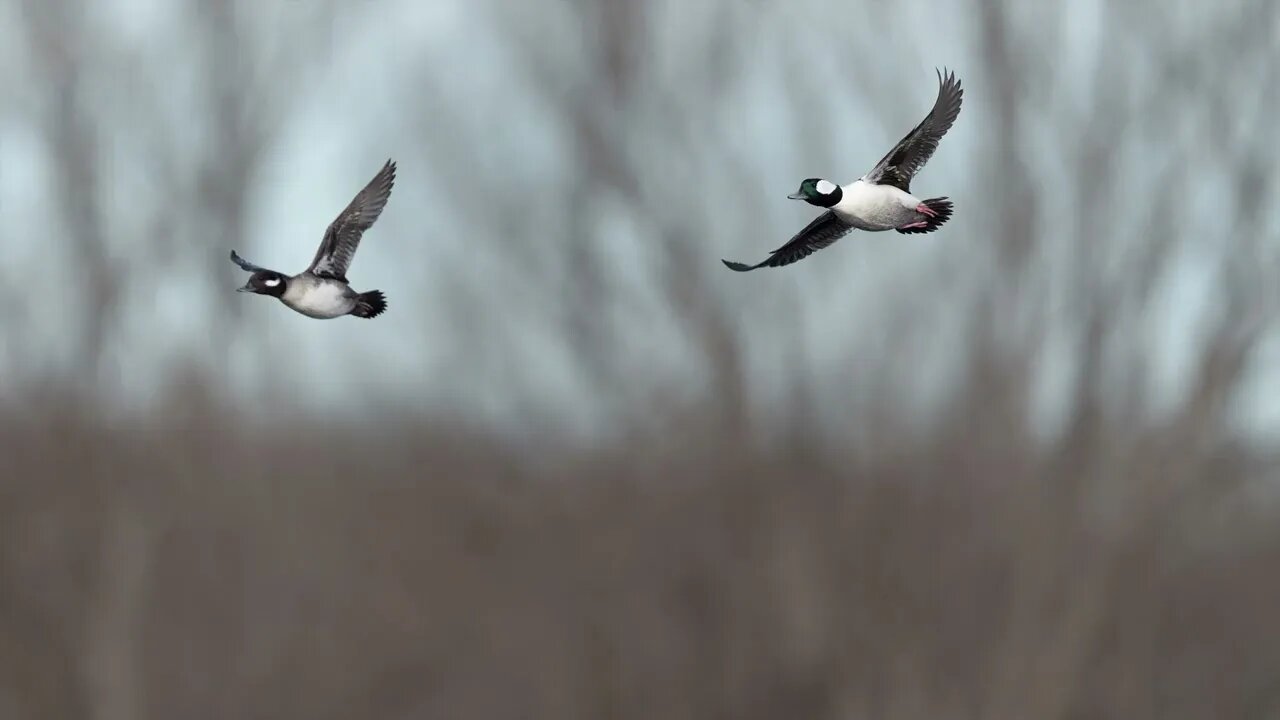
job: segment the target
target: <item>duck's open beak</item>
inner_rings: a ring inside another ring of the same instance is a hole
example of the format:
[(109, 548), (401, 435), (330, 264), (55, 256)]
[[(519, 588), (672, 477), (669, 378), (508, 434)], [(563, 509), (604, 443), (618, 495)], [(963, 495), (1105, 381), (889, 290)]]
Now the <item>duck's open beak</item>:
[(797, 200), (803, 200), (807, 199), (805, 195), (801, 193), (797, 192), (787, 195), (788, 199)]

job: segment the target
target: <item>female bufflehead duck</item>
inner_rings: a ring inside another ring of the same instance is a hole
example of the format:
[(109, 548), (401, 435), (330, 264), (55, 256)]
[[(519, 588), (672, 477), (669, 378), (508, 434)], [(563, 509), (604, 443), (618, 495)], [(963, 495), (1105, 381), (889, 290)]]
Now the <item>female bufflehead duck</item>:
[(362, 318), (375, 318), (386, 309), (384, 293), (377, 290), (358, 293), (349, 286), (346, 274), (364, 232), (374, 224), (388, 201), (395, 180), (396, 164), (389, 159), (379, 172), (327, 229), (322, 242), (310, 266), (304, 272), (290, 276), (252, 264), (232, 250), (229, 258), (243, 269), (253, 273), (246, 284), (237, 290), (276, 297), (293, 310), (312, 318), (327, 319), (350, 315)]

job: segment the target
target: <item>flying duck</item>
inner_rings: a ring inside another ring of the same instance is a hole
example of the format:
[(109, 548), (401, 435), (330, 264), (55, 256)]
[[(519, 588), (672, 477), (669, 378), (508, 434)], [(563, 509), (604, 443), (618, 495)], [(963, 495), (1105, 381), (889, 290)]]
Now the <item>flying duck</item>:
[(229, 258), (244, 270), (252, 273), (246, 284), (237, 290), (275, 297), (288, 307), (311, 318), (328, 319), (349, 315), (361, 318), (375, 318), (386, 309), (385, 297), (379, 289), (357, 294), (349, 285), (346, 274), (362, 236), (377, 220), (388, 200), (395, 180), (396, 164), (389, 159), (380, 171), (329, 226), (310, 266), (303, 272), (290, 276), (258, 266), (245, 260), (233, 249)]
[(781, 267), (795, 262), (833, 243), (852, 230), (877, 231), (895, 230), (904, 234), (932, 232), (945, 223), (953, 213), (953, 204), (946, 196), (922, 200), (910, 193), (910, 182), (932, 156), (944, 134), (950, 129), (960, 111), (963, 91), (954, 74), (940, 71), (938, 96), (930, 113), (866, 174), (854, 182), (842, 187), (823, 178), (805, 179), (797, 192), (789, 195), (789, 199), (802, 200), (827, 210), (763, 261), (753, 266), (722, 259), (725, 265), (735, 271), (744, 272), (763, 267)]

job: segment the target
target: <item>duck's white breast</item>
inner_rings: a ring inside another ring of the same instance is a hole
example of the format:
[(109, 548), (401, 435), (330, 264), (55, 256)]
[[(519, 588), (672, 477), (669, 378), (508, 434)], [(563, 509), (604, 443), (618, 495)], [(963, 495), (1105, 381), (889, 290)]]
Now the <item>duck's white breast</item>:
[(293, 279), (281, 299), (288, 306), (301, 313), (314, 318), (328, 319), (348, 314), (355, 307), (355, 293), (348, 287), (338, 282), (328, 282), (303, 276)]
[(871, 184), (859, 180), (842, 188), (843, 194), (841, 200), (833, 209), (843, 219), (859, 229), (871, 231), (889, 230), (915, 219), (916, 214), (915, 209), (919, 202), (915, 197), (894, 186)]

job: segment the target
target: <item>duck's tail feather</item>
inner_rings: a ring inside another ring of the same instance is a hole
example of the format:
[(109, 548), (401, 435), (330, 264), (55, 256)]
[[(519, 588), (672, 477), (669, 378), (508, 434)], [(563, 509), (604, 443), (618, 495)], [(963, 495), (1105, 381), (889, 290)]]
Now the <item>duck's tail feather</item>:
[(358, 294), (356, 307), (349, 313), (357, 317), (369, 319), (376, 317), (384, 312), (387, 306), (386, 300), (384, 294), (378, 290)]
[(932, 232), (947, 222), (953, 213), (954, 205), (947, 197), (940, 197), (923, 200), (921, 204), (933, 212), (933, 215), (922, 214), (922, 219), (899, 228), (896, 231), (903, 234), (918, 234)]

